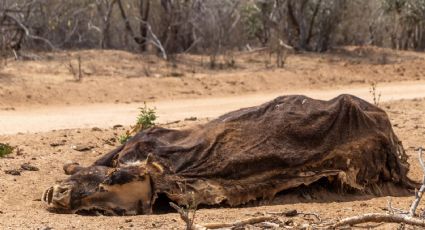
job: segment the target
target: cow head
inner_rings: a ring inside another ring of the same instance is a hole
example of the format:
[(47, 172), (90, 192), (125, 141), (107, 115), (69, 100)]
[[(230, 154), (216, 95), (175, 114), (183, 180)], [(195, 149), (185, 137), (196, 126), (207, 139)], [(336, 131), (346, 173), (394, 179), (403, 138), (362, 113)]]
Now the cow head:
[(73, 174), (68, 178), (45, 190), (42, 200), (49, 204), (55, 210), (68, 213), (93, 214), (114, 215), (125, 215), (150, 214), (152, 210), (153, 190), (151, 176), (151, 172), (162, 173), (163, 169), (159, 164), (150, 162), (146, 160), (141, 162), (134, 162), (123, 165), (117, 168), (113, 168), (102, 166), (91, 166), (86, 168), (73, 164), (65, 165), (64, 169), (67, 174)]

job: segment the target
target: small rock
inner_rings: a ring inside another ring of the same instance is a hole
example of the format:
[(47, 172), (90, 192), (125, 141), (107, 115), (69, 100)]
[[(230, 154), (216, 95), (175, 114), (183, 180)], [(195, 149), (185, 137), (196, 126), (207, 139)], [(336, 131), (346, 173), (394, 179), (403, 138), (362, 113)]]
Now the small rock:
[(33, 199), (33, 201), (41, 201), (41, 199), (39, 198), (35, 198), (37, 199)]
[(289, 225), (289, 226), (294, 224), (294, 221), (291, 219), (289, 219), (284, 222), (285, 225)]
[(190, 118), (185, 118), (185, 121), (196, 121), (197, 119), (197, 117), (188, 117)]
[(91, 130), (93, 131), (100, 132), (103, 130), (97, 127), (93, 127)]
[(298, 214), (297, 210), (294, 209), (292, 210), (287, 211), (284, 213), (286, 217), (293, 217), (298, 215)]
[(115, 129), (123, 127), (123, 125), (117, 124), (113, 126), (113, 129)]
[(0, 211), (0, 214), (4, 214), (4, 212), (2, 211)]
[(257, 225), (261, 227), (261, 229), (277, 229), (279, 228), (279, 224), (273, 223), (274, 222), (269, 222), (265, 221), (267, 222), (263, 222)]
[(114, 142), (116, 142), (116, 139), (115, 138), (111, 138), (110, 139), (102, 140), (105, 142), (103, 143), (111, 146), (114, 146)]
[(11, 170), (5, 170), (4, 172), (7, 174), (15, 176), (20, 176), (21, 175), (21, 171), (19, 170), (13, 169)]
[(52, 147), (62, 146), (65, 144), (62, 142), (52, 142), (54, 143), (50, 143), (51, 148)]
[(132, 219), (125, 219), (125, 223), (129, 223), (132, 222)]
[(130, 228), (135, 226), (132, 224), (129, 225)]
[(176, 124), (180, 122), (180, 120), (176, 120), (176, 121), (169, 122), (164, 125), (167, 125)]
[(82, 152), (87, 151), (88, 151), (94, 148), (93, 146), (83, 145), (74, 145), (70, 147), (72, 148), (71, 149)]
[(41, 230), (53, 230), (53, 228), (51, 227), (45, 226), (47, 227), (43, 227), (39, 229)]
[(39, 171), (39, 168), (32, 165), (28, 163), (25, 163), (21, 165), (21, 169), (28, 171)]

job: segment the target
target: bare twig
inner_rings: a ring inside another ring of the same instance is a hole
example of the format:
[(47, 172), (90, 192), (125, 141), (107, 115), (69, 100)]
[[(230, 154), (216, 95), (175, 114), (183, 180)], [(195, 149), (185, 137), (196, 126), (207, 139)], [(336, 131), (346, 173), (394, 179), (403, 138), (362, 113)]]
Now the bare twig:
[(169, 202), (170, 206), (176, 210), (179, 214), (181, 219), (186, 223), (186, 230), (206, 230), (210, 229), (231, 228), (240, 227), (242, 226), (255, 224), (265, 222), (271, 221), (272, 220), (276, 218), (272, 216), (265, 216), (255, 217), (243, 220), (236, 221), (231, 223), (212, 223), (198, 224), (194, 224), (194, 220), (193, 215), (191, 219), (188, 211), (183, 208), (172, 202)]
[(33, 35), (32, 35), (27, 27), (17, 18), (10, 14), (6, 13), (5, 12), (5, 16), (6, 16), (12, 20), (17, 24), (17, 26), (23, 30), (24, 30), (25, 34), (28, 38), (36, 40), (40, 40), (47, 44), (52, 50), (56, 50), (56, 48), (50, 41), (45, 38), (39, 36)]
[(419, 147), (418, 152), (419, 161), (422, 168), (424, 174), (421, 187), (420, 187), (419, 191), (416, 191), (415, 194), (415, 200), (413, 201), (409, 211), (409, 216), (411, 217), (415, 216), (415, 213), (421, 199), (425, 190), (425, 165), (423, 159), (423, 148), (421, 147)]
[(393, 214), (373, 213), (369, 213), (363, 215), (350, 217), (342, 219), (332, 226), (334, 228), (340, 227), (348, 225), (354, 225), (364, 223), (373, 222), (378, 223), (382, 222), (391, 223), (403, 223), (411, 225), (425, 227), (425, 220), (423, 219), (416, 218), (405, 215), (399, 214)]
[(316, 213), (304, 213), (300, 212), (302, 213), (298, 213), (301, 214), (305, 217), (304, 218), (307, 216), (313, 216), (319, 221), (316, 223), (321, 223), (322, 221), (322, 220), (318, 214)]
[(388, 205), (387, 209), (389, 213), (390, 211), (390, 214), (393, 214), (397, 212), (399, 214), (406, 214), (410, 213), (406, 211), (398, 208), (393, 207), (392, 205), (392, 201), (391, 196), (388, 201)]
[(206, 228), (207, 229), (211, 229), (228, 228), (232, 228), (255, 224), (270, 221), (276, 218), (272, 217), (273, 216), (261, 216), (259, 217), (255, 217), (243, 220), (238, 221), (231, 223), (215, 223), (203, 224), (199, 225), (202, 226)]
[(152, 44), (158, 48), (161, 52), (162, 58), (166, 60), (168, 59), (167, 54), (164, 47), (163, 46), (161, 42), (155, 34), (152, 29), (149, 23), (139, 18), (135, 18), (140, 22), (145, 24), (148, 31), (150, 35), (151, 39), (147, 39), (146, 41)]
[(377, 93), (377, 84), (376, 82), (372, 82), (370, 86), (370, 90), (369, 91), (372, 95), (374, 104), (377, 106), (379, 106), (381, 96), (381, 92)]
[(272, 215), (282, 215), (288, 217), (293, 217), (298, 215), (299, 214), (300, 214), (297, 210), (293, 209), (290, 210), (281, 212), (267, 212), (267, 214)]
[(170, 206), (176, 210), (179, 214), (181, 218), (186, 224), (186, 230), (195, 230), (206, 229), (199, 226), (195, 225), (194, 224), (195, 211), (193, 214), (191, 219), (189, 210), (185, 210), (184, 208), (180, 207), (176, 204), (172, 202), (169, 202)]
[(77, 60), (77, 66), (78, 70), (75, 70), (74, 66), (73, 65), (71, 60), (69, 60), (68, 67), (69, 70), (73, 75), (76, 81), (80, 81), (81, 80), (83, 76), (81, 64), (81, 57), (82, 56), (78, 55)]

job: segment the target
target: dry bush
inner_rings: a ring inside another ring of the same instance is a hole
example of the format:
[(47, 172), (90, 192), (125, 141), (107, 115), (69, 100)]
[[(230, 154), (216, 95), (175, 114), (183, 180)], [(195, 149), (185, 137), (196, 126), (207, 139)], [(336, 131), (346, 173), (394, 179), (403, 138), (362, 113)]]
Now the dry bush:
[[(126, 50), (134, 52), (146, 52), (157, 53), (166, 59), (170, 55), (181, 53), (191, 53), (208, 55), (210, 66), (214, 68), (234, 67), (233, 52), (248, 49), (245, 47), (267, 47), (277, 54), (279, 66), (284, 66), (284, 57), (279, 46), (281, 42), (301, 51), (323, 52), (333, 46), (348, 45), (373, 45), (403, 49), (425, 50), (425, 2), (421, 0), (380, 0), (376, 1), (360, 0), (255, 0), (246, 1), (236, 0), (163, 0), (159, 1), (149, 0), (82, 0), (70, 1), (48, 0), (2, 0), (0, 4), (0, 28), (2, 34), (14, 37), (13, 51), (19, 56), (19, 48), (36, 50), (96, 48)], [(13, 20), (19, 36), (3, 32), (10, 26), (3, 22)]]

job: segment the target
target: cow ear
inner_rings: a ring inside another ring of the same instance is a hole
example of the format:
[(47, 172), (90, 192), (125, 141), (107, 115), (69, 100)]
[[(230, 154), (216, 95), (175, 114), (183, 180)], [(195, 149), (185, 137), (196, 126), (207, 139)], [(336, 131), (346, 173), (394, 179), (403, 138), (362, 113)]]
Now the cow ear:
[(84, 168), (80, 166), (79, 163), (73, 162), (70, 163), (68, 163), (64, 164), (63, 169), (66, 175), (72, 175), (76, 173), (82, 169)]
[(152, 171), (159, 174), (163, 174), (164, 170), (163, 166), (157, 162), (154, 161), (154, 157), (152, 153), (149, 153), (146, 160), (146, 165), (150, 172), (152, 172)]

